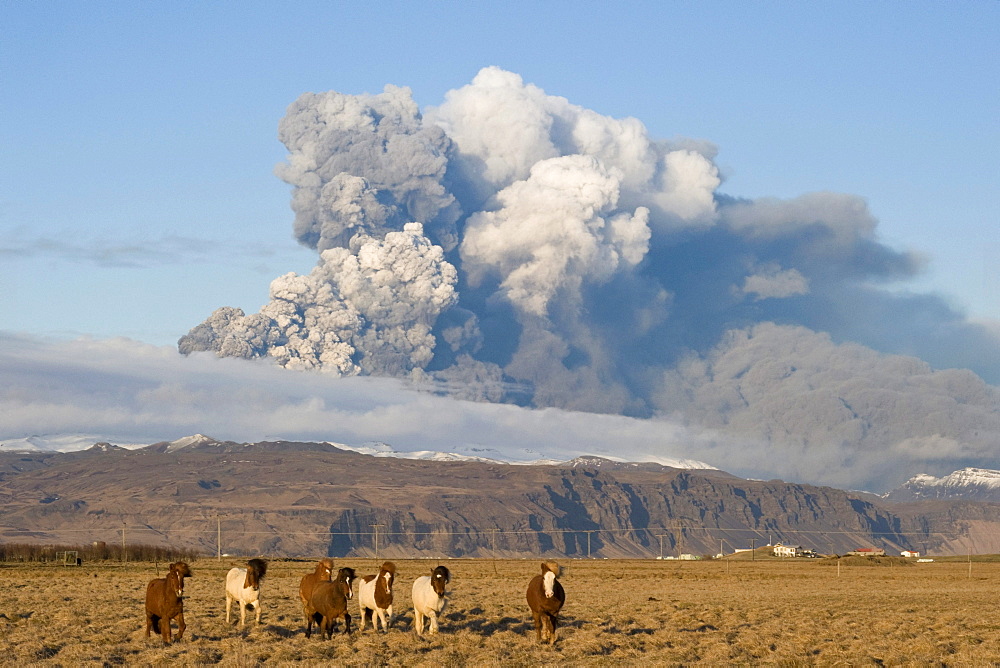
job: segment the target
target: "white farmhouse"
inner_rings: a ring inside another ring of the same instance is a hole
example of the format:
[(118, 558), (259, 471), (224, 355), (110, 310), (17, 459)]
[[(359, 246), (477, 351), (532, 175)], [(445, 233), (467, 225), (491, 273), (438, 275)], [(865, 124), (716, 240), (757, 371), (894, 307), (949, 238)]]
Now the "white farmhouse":
[(801, 553), (802, 549), (799, 545), (784, 545), (779, 543), (773, 546), (773, 555), (777, 557), (797, 557)]
[(901, 556), (908, 558), (912, 557), (913, 558), (917, 558), (921, 556), (919, 551), (909, 551), (905, 550), (901, 552)]

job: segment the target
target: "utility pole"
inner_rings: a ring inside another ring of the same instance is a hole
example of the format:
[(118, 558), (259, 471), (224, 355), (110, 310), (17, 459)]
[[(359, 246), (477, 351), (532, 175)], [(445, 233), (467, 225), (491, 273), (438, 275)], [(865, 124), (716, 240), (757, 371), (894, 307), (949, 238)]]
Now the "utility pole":
[(378, 559), (378, 528), (385, 525), (378, 523), (374, 523), (370, 525), (374, 528), (374, 557), (377, 563)]
[(221, 562), (221, 518), (217, 514), (217, 560)]
[(751, 538), (750, 540), (751, 546), (751, 555), (752, 561), (755, 561), (755, 538)]
[(126, 533), (126, 523), (123, 519), (122, 524), (122, 559), (123, 563), (127, 561)]
[(587, 534), (587, 558), (589, 559), (591, 556), (591, 537), (592, 531), (588, 531)]
[(491, 540), (491, 552), (493, 568), (495, 574), (498, 574), (496, 560), (497, 557), (496, 552), (496, 542), (497, 534), (499, 530), (498, 528), (490, 528)]
[(659, 555), (659, 559), (662, 560), (663, 558), (663, 538), (666, 536), (662, 533), (657, 535), (659, 539), (659, 544), (660, 548)]
[(673, 522), (674, 532), (677, 550), (677, 557), (680, 558), (683, 548), (683, 528), (680, 524), (680, 521), (675, 519)]

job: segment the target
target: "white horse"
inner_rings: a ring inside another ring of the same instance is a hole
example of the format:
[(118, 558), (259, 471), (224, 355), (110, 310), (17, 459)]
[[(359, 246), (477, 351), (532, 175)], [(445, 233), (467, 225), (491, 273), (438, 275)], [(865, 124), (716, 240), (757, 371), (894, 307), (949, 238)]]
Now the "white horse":
[(246, 609), (249, 604), (254, 608), (256, 621), (259, 625), (261, 620), (260, 584), (267, 571), (267, 563), (264, 559), (255, 558), (248, 561), (248, 568), (233, 567), (228, 573), (226, 580), (226, 622), (230, 624), (232, 603), (235, 601), (239, 604), (241, 628), (245, 623)]
[(358, 595), (360, 618), (360, 630), (365, 631), (367, 617), (371, 615), (373, 628), (378, 632), (380, 622), (383, 632), (387, 632), (393, 616), (392, 604), (393, 598), (393, 593), (392, 589), (396, 570), (394, 563), (386, 561), (382, 564), (378, 575), (365, 577), (359, 586)]
[(447, 568), (443, 566), (438, 566), (432, 570), (430, 576), (421, 576), (414, 581), (412, 592), (412, 600), (415, 614), (414, 627), (418, 636), (423, 636), (425, 618), (429, 620), (430, 626), (429, 632), (435, 635), (438, 631), (438, 616), (444, 609), (447, 603), (445, 587), (450, 582), (450, 574)]

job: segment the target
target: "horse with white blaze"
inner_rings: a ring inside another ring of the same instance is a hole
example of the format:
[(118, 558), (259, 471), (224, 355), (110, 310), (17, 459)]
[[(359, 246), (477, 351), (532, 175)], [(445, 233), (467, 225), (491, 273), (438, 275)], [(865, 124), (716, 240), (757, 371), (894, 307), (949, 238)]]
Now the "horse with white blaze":
[(545, 635), (551, 645), (555, 643), (558, 615), (565, 601), (565, 592), (557, 578), (560, 572), (560, 566), (555, 562), (541, 562), (541, 574), (533, 577), (528, 586), (526, 594), (527, 601), (532, 613), (534, 625), (536, 630), (536, 640), (541, 641)]
[(365, 576), (358, 588), (358, 595), (360, 619), (360, 630), (365, 631), (367, 618), (371, 618), (373, 626), (377, 633), (381, 622), (382, 631), (386, 633), (393, 619), (392, 603), (393, 599), (393, 587), (396, 570), (394, 562), (385, 561), (382, 565), (377, 575)]
[(450, 574), (447, 568), (443, 566), (438, 566), (431, 571), (430, 576), (421, 576), (414, 581), (412, 589), (412, 600), (414, 608), (414, 628), (418, 636), (423, 636), (425, 618), (429, 621), (430, 627), (429, 632), (435, 635), (438, 631), (438, 616), (444, 609), (447, 603), (446, 592), (446, 586), (450, 581)]
[(244, 626), (247, 606), (254, 609), (256, 622), (260, 625), (261, 617), (260, 586), (267, 569), (267, 562), (259, 558), (249, 559), (246, 569), (237, 567), (232, 568), (227, 574), (226, 581), (226, 623), (231, 623), (231, 608), (234, 601), (239, 605), (240, 617), (240, 627)]

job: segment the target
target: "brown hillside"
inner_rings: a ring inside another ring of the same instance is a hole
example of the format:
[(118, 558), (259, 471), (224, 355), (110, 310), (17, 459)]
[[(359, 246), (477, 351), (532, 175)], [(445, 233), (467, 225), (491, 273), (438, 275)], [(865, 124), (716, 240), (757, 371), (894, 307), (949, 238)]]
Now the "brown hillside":
[(524, 556), (541, 554), (607, 557), (709, 554), (773, 542), (804, 545), (821, 553), (842, 553), (863, 545), (947, 554), (975, 545), (983, 551), (1000, 551), (987, 537), (1000, 534), (1000, 507), (989, 504), (941, 504), (923, 510), (916, 504), (886, 504), (869, 495), (774, 481), (746, 481), (722, 472), (682, 470), (655, 465), (632, 466), (594, 459), (561, 465), (515, 465), (485, 462), (440, 462), (373, 457), (340, 450), (327, 444), (278, 442), (252, 444), (208, 443), (170, 451), (165, 443), (137, 450), (97, 448), (75, 453), (3, 453), (0, 457), (0, 540), (7, 542), (37, 541), (81, 544), (93, 541), (121, 542), (123, 528), (128, 542), (191, 546), (201, 550), (279, 555), (372, 555), (376, 549), (386, 556)]

